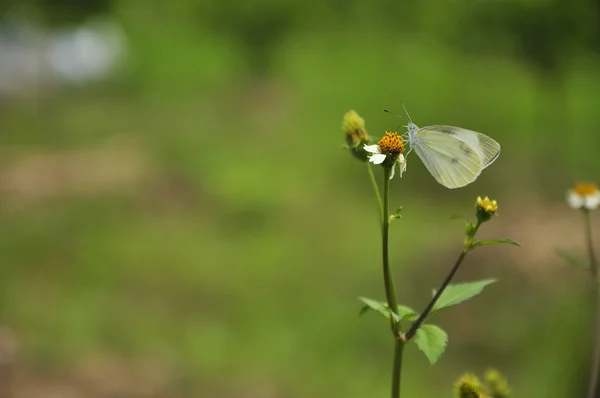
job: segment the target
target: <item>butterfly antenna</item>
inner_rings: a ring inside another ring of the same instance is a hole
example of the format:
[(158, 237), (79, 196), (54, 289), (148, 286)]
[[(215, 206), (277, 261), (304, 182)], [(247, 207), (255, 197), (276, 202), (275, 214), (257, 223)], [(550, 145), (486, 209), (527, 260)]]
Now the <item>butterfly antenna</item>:
[(399, 118), (404, 118), (404, 117), (393, 112), (387, 109), (383, 109), (383, 111)]
[[(404, 119), (404, 117), (395, 113), (392, 112), (386, 109), (382, 109), (384, 110), (384, 112), (391, 114), (396, 117)], [(401, 129), (399, 128), (403, 126), (402, 125), (400, 125), (395, 129), (398, 131)]]
[(412, 123), (412, 119), (405, 106), (403, 101), (401, 101), (402, 106), (404, 110), (407, 115), (410, 122)]

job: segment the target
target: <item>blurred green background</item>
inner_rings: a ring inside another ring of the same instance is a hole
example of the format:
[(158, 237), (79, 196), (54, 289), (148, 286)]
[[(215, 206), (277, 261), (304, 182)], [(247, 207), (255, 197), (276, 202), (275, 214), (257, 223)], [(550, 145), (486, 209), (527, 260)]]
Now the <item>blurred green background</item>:
[(450, 124), (484, 132), (502, 143), (502, 155), (476, 182), (461, 190), (447, 190), (436, 183), (415, 155), (409, 157), (408, 173), (392, 183), (392, 207), (403, 206), (403, 219), (391, 225), (391, 255), (400, 302), (421, 310), (433, 288), (440, 284), (462, 247), (463, 227), (450, 216), (472, 216), (475, 197), (487, 194), (500, 202), (499, 216), (481, 229), (481, 237), (511, 237), (524, 247), (486, 247), (468, 257), (456, 281), (499, 277), (479, 298), (435, 316), (450, 338), (446, 353), (434, 368), (413, 345), (406, 351), (403, 397), (452, 397), (452, 383), (464, 372), (496, 367), (510, 379), (516, 397), (579, 397), (585, 391), (591, 342), (591, 318), (585, 271), (567, 266), (554, 252), (559, 247), (584, 253), (582, 219), (564, 203), (564, 193), (576, 180), (598, 181), (600, 136), (597, 127), (600, 86), (600, 8), (596, 2), (578, 0), (404, 1), (277, 0), (199, 1), (101, 0), (87, 1), (13, 0), (0, 3), (0, 390), (7, 397), (387, 397), (393, 348), (385, 322), (372, 313), (359, 318), (359, 295), (383, 299), (376, 207), (364, 166), (343, 150), (342, 115), (352, 108), (366, 119), (369, 133), (377, 137), (405, 122), (381, 111), (384, 107), (400, 113), (403, 100), (417, 125)]

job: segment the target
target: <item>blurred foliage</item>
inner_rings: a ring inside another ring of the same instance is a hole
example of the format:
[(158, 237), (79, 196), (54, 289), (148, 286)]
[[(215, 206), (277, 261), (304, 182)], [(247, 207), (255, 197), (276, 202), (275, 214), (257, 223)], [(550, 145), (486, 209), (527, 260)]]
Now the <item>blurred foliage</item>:
[[(234, 2), (180, 0), (162, 4), (137, 2), (136, 7), (156, 8), (179, 21), (207, 29), (230, 38), (243, 52), (252, 72), (260, 75), (266, 73), (272, 65), (275, 50), (294, 32), (325, 26), (335, 29), (338, 25), (355, 26), (359, 31), (365, 22), (375, 21), (394, 28), (399, 35), (419, 31), (475, 53), (489, 52), (496, 54), (517, 55), (543, 72), (556, 74), (562, 66), (562, 61), (580, 48), (597, 49), (600, 44), (600, 5), (586, 0), (566, 2), (559, 0), (497, 0), (472, 2), (435, 0), (422, 4), (407, 2), (384, 1), (373, 5), (356, 0), (298, 1), (251, 0)], [(18, 8), (31, 11), (42, 20), (52, 24), (79, 22), (89, 16), (116, 12), (123, 4), (136, 2), (120, 0), (88, 0), (84, 2), (73, 0), (5, 0), (0, 6), (0, 12)]]
[(86, 0), (84, 1), (72, 0), (4, 0), (0, 4), (0, 14), (15, 13), (31, 18), (45, 25), (54, 26), (61, 26), (65, 25), (70, 26), (83, 22), (90, 17), (99, 14), (106, 14), (111, 12), (113, 8), (113, 0)]

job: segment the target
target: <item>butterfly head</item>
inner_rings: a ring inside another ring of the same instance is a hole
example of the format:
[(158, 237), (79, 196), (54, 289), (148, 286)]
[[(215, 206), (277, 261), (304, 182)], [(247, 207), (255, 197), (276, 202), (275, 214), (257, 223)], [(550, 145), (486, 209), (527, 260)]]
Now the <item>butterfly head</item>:
[(418, 130), (419, 130), (418, 126), (411, 121), (410, 120), (407, 126), (408, 131), (407, 132), (408, 136), (408, 140), (411, 145), (413, 143), (416, 136)]

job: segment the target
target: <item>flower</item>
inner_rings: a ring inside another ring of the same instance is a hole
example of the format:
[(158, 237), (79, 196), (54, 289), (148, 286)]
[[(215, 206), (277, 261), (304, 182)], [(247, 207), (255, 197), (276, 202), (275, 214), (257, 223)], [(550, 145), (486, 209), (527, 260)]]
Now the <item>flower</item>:
[(498, 209), (498, 205), (496, 200), (490, 200), (487, 196), (484, 198), (478, 197), (476, 203), (476, 213), (477, 217), (480, 222), (484, 222), (490, 220), (493, 215), (495, 215)]
[(568, 191), (567, 196), (567, 201), (570, 207), (574, 209), (578, 209), (583, 208), (589, 210), (596, 209), (600, 204), (600, 191), (597, 185), (593, 183), (577, 183), (574, 188)]
[(369, 162), (376, 164), (382, 164), (383, 166), (391, 169), (390, 178), (391, 180), (393, 178), (395, 171), (395, 166), (398, 165), (400, 172), (400, 178), (406, 169), (406, 160), (402, 153), (404, 149), (404, 143), (402, 137), (395, 132), (387, 132), (386, 130), (385, 136), (382, 137), (376, 145), (364, 145), (364, 150), (372, 154), (369, 158)]
[(462, 376), (455, 384), (455, 398), (482, 398), (486, 396), (483, 393), (481, 384), (479, 380), (475, 374), (467, 373)]
[(491, 369), (486, 372), (485, 376), (485, 380), (489, 388), (489, 392), (493, 398), (507, 398), (510, 394), (510, 389), (507, 381), (497, 370)]
[(371, 142), (371, 140), (365, 128), (365, 120), (361, 117), (353, 110), (349, 110), (344, 116), (342, 127), (344, 132), (347, 144), (347, 147), (356, 158), (363, 161), (367, 161), (369, 155), (362, 146)]

